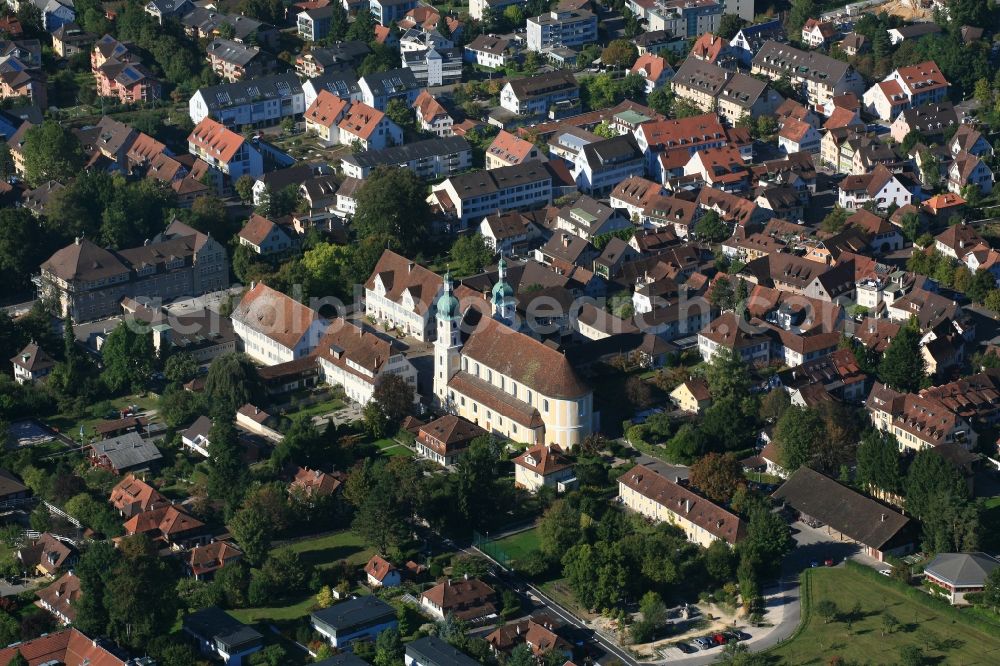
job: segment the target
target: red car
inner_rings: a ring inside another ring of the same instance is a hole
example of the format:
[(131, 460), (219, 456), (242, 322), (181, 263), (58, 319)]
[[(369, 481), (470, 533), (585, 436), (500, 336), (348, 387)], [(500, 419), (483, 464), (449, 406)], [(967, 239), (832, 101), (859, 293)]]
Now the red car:
[(835, 560), (831, 558), (827, 558), (824, 563), (826, 567), (831, 567), (835, 565)]
[(723, 633), (718, 633), (712, 637), (712, 638), (716, 645), (724, 645), (727, 643), (728, 639)]

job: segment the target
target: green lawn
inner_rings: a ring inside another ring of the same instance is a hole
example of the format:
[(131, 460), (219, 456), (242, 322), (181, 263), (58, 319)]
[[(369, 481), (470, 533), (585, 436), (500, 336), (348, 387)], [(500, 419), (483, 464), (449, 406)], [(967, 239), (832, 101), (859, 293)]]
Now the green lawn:
[(364, 544), (363, 540), (356, 534), (350, 531), (344, 531), (333, 534), (298, 542), (281, 548), (288, 548), (300, 554), (300, 558), (305, 562), (320, 569), (332, 567), (339, 561), (344, 560), (353, 565), (365, 565), (375, 551)]
[[(834, 655), (850, 662), (877, 664), (900, 663), (900, 649), (906, 646), (917, 646), (922, 650), (927, 663), (975, 665), (1000, 663), (1000, 640), (958, 620), (930, 604), (922, 603), (905, 595), (888, 581), (882, 582), (846, 567), (809, 569), (803, 578), (811, 610), (804, 613), (804, 625), (791, 641), (769, 652), (784, 664), (827, 664)], [(834, 601), (841, 613), (848, 612), (856, 602), (860, 604), (863, 617), (849, 629), (845, 622), (838, 620), (827, 622), (814, 611), (816, 604), (824, 600)], [(890, 613), (899, 621), (899, 628), (883, 635), (883, 613)]]
[(526, 556), (530, 552), (540, 547), (540, 539), (538, 533), (537, 528), (533, 528), (504, 538), (494, 542), (493, 545), (503, 551), (511, 560), (515, 561)]
[(309, 614), (316, 606), (316, 600), (315, 595), (309, 594), (295, 604), (278, 607), (270, 607), (229, 610), (231, 615), (242, 622), (250, 624), (266, 620), (293, 620)]
[(286, 414), (289, 417), (305, 417), (309, 418), (323, 415), (343, 409), (346, 405), (345, 401), (339, 397), (332, 397), (332, 398)]

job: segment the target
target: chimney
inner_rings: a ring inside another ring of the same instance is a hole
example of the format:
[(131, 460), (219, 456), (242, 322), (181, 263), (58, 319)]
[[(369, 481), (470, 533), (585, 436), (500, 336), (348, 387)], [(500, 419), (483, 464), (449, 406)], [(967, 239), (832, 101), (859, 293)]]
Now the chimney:
[(414, 261), (413, 263), (412, 261), (408, 263), (408, 273), (413, 271), (414, 265)]
[(674, 483), (678, 484), (676, 485), (681, 485), (681, 477), (679, 476), (675, 476), (674, 479)]
[(689, 513), (691, 508), (691, 503), (690, 499), (686, 499), (685, 502), (685, 513)]
[(568, 248), (570, 244), (570, 238), (568, 234), (564, 233), (562, 235), (562, 243), (564, 248)]
[(881, 516), (881, 522), (886, 522), (887, 518), (887, 514), (886, 513), (882, 513)]

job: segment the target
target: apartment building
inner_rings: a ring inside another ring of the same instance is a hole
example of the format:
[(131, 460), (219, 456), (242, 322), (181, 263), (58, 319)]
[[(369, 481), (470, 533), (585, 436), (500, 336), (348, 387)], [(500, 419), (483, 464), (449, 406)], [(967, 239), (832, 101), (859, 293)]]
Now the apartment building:
[(557, 9), (527, 20), (526, 35), (527, 50), (539, 53), (557, 47), (575, 47), (597, 42), (597, 16), (586, 9)]
[(383, 72), (367, 74), (360, 79), (359, 84), (361, 90), (362, 100), (365, 104), (381, 111), (385, 111), (390, 100), (396, 98), (402, 99), (411, 107), (422, 90), (412, 70), (404, 68)]
[(926, 61), (915, 65), (896, 69), (882, 81), (874, 85), (865, 92), (862, 98), (865, 110), (885, 121), (892, 121), (904, 110), (927, 104), (934, 104), (946, 101), (950, 85), (934, 61)]
[(369, 150), (351, 154), (342, 158), (341, 165), (344, 174), (348, 177), (363, 179), (379, 166), (394, 166), (412, 171), (424, 180), (434, 180), (448, 177), (472, 168), (472, 151), (470, 145), (464, 137), (453, 136), (426, 140), (378, 150)]
[(249, 77), (260, 77), (270, 72), (274, 60), (269, 56), (263, 56), (259, 47), (247, 46), (237, 42), (217, 37), (207, 46), (207, 58), (213, 71), (221, 78), (229, 82), (233, 82)]
[(282, 73), (201, 88), (189, 99), (189, 114), (193, 123), (198, 124), (204, 119), (210, 117), (228, 127), (239, 128), (246, 126), (260, 127), (277, 124), (284, 118), (299, 116), (306, 110), (303, 88), (295, 73)]
[(401, 54), (403, 68), (410, 70), (420, 87), (450, 85), (462, 80), (463, 52), (461, 48), (442, 48), (438, 47), (414, 51), (406, 51)]
[(454, 120), (450, 113), (428, 91), (424, 90), (417, 97), (413, 104), (419, 127), (423, 130), (439, 137), (449, 137), (454, 135)]
[(715, 0), (658, 0), (648, 9), (642, 7), (642, 0), (629, 0), (628, 5), (637, 16), (644, 17), (650, 31), (665, 31), (689, 40), (707, 32), (717, 32), (725, 9), (725, 3)]
[(493, 69), (505, 68), (511, 61), (512, 55), (512, 43), (509, 39), (492, 35), (480, 35), (464, 47), (464, 58), (466, 62)]
[(752, 60), (751, 73), (765, 76), (773, 80), (788, 79), (794, 87), (805, 97), (812, 108), (820, 110), (832, 103), (833, 97), (851, 92), (861, 96), (864, 90), (864, 82), (861, 76), (848, 64), (815, 51), (804, 51), (769, 39), (761, 48)]
[(683, 531), (688, 541), (706, 548), (718, 540), (733, 547), (746, 536), (746, 524), (744, 520), (729, 510), (694, 492), (687, 484), (679, 479), (669, 479), (649, 467), (639, 464), (618, 478), (618, 499), (626, 508), (657, 522), (664, 522), (674, 525)]
[(552, 200), (553, 176), (545, 164), (534, 162), (489, 170), (460, 174), (447, 179), (433, 188), (429, 201), (444, 214), (458, 220), (463, 228), (472, 222), (479, 223), (485, 216), (498, 212), (506, 212), (516, 210), (529, 210), (550, 204)]

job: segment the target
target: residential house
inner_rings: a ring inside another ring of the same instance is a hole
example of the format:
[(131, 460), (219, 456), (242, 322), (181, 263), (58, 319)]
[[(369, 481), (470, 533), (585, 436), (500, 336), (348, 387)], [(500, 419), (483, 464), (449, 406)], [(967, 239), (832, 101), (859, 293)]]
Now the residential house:
[(941, 136), (947, 128), (960, 125), (960, 118), (951, 102), (946, 101), (938, 103), (931, 103), (903, 110), (896, 118), (890, 127), (890, 134), (894, 140), (901, 143), (911, 131), (915, 131), (926, 137), (932, 137)]
[(246, 126), (260, 127), (274, 125), (284, 119), (300, 116), (306, 109), (303, 87), (295, 73), (281, 73), (200, 88), (191, 97), (188, 104), (190, 118), (196, 125), (209, 117), (229, 128), (242, 128)]
[(812, 18), (808, 18), (802, 28), (801, 37), (801, 42), (812, 48), (819, 48), (828, 46), (831, 41), (837, 34), (837, 28), (831, 21), (822, 21)]
[(449, 137), (454, 135), (454, 120), (450, 113), (427, 91), (423, 89), (412, 104), (416, 113), (418, 126), (425, 132), (429, 132), (438, 137)]
[(746, 166), (738, 149), (728, 145), (723, 147), (701, 149), (692, 156), (684, 168), (684, 177), (695, 176), (703, 183), (711, 187), (727, 192), (736, 192), (748, 189), (750, 184), (750, 171)]
[(756, 117), (773, 114), (784, 101), (781, 95), (768, 84), (753, 77), (737, 72), (730, 77), (716, 97), (716, 110), (719, 114), (729, 125), (734, 127), (746, 116)]
[(323, 145), (336, 145), (341, 143), (339, 124), (352, 103), (324, 89), (320, 91), (305, 112), (304, 117), (306, 131), (315, 134)]
[(185, 615), (182, 622), (183, 633), (193, 639), (201, 654), (221, 660), (227, 666), (243, 666), (250, 663), (248, 657), (261, 650), (264, 644), (264, 636), (251, 627), (243, 623), (216, 606), (211, 606)]
[(492, 169), (530, 162), (544, 162), (549, 159), (534, 143), (518, 137), (504, 130), (500, 131), (485, 152), (485, 169)]
[(289, 486), (289, 494), (312, 505), (321, 499), (329, 497), (338, 492), (342, 485), (341, 478), (334, 474), (299, 466)]
[[(298, 74), (309, 79), (331, 75), (335, 75), (354, 79), (354, 87), (360, 102), (360, 91), (357, 87), (357, 82), (352, 73), (352, 68), (360, 63), (372, 51), (366, 42), (358, 40), (339, 41), (327, 46), (319, 47), (314, 45), (307, 51), (302, 53), (296, 57), (295, 68)], [(306, 107), (311, 103), (307, 92)], [(309, 81), (303, 83), (304, 90)]]
[(243, 43), (253, 43), (276, 51), (278, 44), (278, 30), (276, 26), (239, 14), (227, 14), (219, 12), (215, 7), (203, 7), (197, 6), (178, 18), (186, 34), (193, 39), (210, 39), (221, 33), (231, 33), (234, 40)]
[(365, 74), (359, 81), (363, 103), (380, 111), (385, 111), (391, 99), (399, 98), (406, 102), (408, 107), (412, 107), (421, 89), (412, 70), (405, 68), (378, 73)]
[(439, 621), (450, 615), (469, 624), (477, 624), (496, 618), (498, 614), (495, 591), (487, 584), (475, 578), (453, 580), (448, 579), (425, 591), (420, 598), (420, 608)]
[(116, 97), (122, 104), (156, 100), (160, 98), (161, 84), (128, 47), (107, 35), (97, 42), (91, 55), (92, 71), (95, 77), (97, 95), (103, 97)]
[(746, 536), (746, 524), (744, 520), (729, 510), (694, 492), (678, 480), (669, 479), (650, 467), (636, 465), (618, 478), (619, 500), (628, 509), (657, 522), (666, 522), (681, 528), (688, 540), (706, 548), (716, 540), (733, 547)]
[(55, 366), (55, 361), (36, 343), (32, 341), (16, 356), (10, 359), (14, 370), (14, 380), (19, 384), (33, 384), (47, 377)]
[(256, 254), (263, 257), (283, 254), (288, 252), (297, 245), (290, 233), (282, 226), (263, 216), (253, 213), (250, 218), (237, 235), (239, 245), (248, 247)]
[(36, 575), (46, 576), (53, 578), (66, 568), (71, 568), (77, 560), (77, 553), (71, 542), (67, 542), (49, 532), (44, 532), (36, 537), (28, 539), (16, 552), (15, 556), (23, 571)]
[(110, 502), (122, 517), (129, 518), (139, 513), (168, 506), (171, 502), (145, 481), (136, 478), (133, 474), (129, 474), (115, 485), (110, 494)]
[(77, 614), (75, 604), (81, 596), (81, 587), (80, 580), (72, 571), (68, 571), (49, 586), (36, 590), (35, 594), (38, 598), (37, 605), (50, 613), (64, 626), (72, 624), (76, 621)]
[(694, 414), (700, 414), (713, 403), (706, 380), (699, 377), (694, 377), (683, 382), (670, 392), (669, 396), (672, 402), (682, 411)]
[(268, 56), (264, 55), (259, 47), (249, 46), (234, 41), (217, 37), (207, 45), (207, 58), (211, 68), (218, 76), (228, 82), (233, 82), (244, 79), (261, 77), (269, 73), (274, 61)]
[(648, 94), (657, 88), (665, 86), (671, 79), (675, 73), (673, 69), (665, 59), (654, 54), (649, 53), (639, 57), (631, 68), (630, 73), (640, 75), (646, 82), (646, 93)]
[(354, 640), (373, 640), (382, 631), (398, 626), (396, 609), (375, 596), (364, 596), (337, 603), (330, 607), (312, 612), (310, 618), (311, 627), (322, 636), (333, 648), (347, 649)]
[(634, 176), (626, 179), (617, 184), (609, 196), (609, 203), (612, 208), (627, 210), (630, 219), (638, 221), (646, 208), (659, 197), (665, 196), (665, 190), (660, 184), (638, 176)]
[(499, 627), (485, 638), (495, 655), (500, 658), (513, 652), (515, 648), (522, 644), (527, 646), (536, 658), (543, 658), (547, 655), (563, 655), (568, 660), (572, 659), (572, 644), (559, 634), (562, 628), (560, 623), (547, 614), (535, 614), (525, 619)]
[(132, 536), (138, 534), (145, 534), (155, 543), (166, 546), (175, 551), (206, 542), (205, 524), (173, 505), (135, 514), (123, 524), (125, 536)]
[(947, 171), (946, 183), (948, 191), (957, 194), (961, 194), (965, 187), (969, 187), (983, 195), (988, 195), (993, 191), (994, 177), (991, 169), (981, 158), (966, 152), (962, 152), (955, 156)]
[(308, 79), (302, 85), (304, 106), (305, 110), (312, 106), (321, 91), (325, 90), (346, 101), (355, 102), (362, 102), (362, 92), (358, 81), (352, 74), (337, 71), (322, 74)]
[(900, 207), (911, 203), (913, 195), (908, 186), (901, 181), (899, 176), (892, 173), (884, 165), (879, 164), (870, 172), (860, 175), (849, 175), (842, 180), (839, 186), (838, 203), (842, 208), (853, 209), (863, 207), (868, 201), (873, 201), (878, 209), (885, 210), (894, 205)]
[(144, 12), (156, 19), (159, 25), (163, 24), (164, 19), (181, 17), (192, 11), (194, 7), (191, 0), (149, 0), (144, 7)]
[(144, 439), (134, 432), (129, 432), (120, 436), (96, 442), (90, 446), (89, 454), (92, 465), (106, 469), (117, 475), (125, 474), (131, 472), (156, 471), (162, 459), (162, 454), (151, 440)]
[(819, 153), (821, 148), (821, 135), (812, 126), (805, 122), (790, 118), (782, 124), (778, 134), (778, 147), (787, 154), (800, 152)]
[(20, 655), (28, 664), (66, 664), (66, 666), (131, 666), (135, 661), (129, 663), (115, 654), (120, 650), (97, 638), (91, 638), (74, 628), (69, 628), (61, 631), (50, 633), (38, 638), (16, 643), (0, 650), (0, 663), (9, 663)]
[(915, 65), (897, 68), (881, 82), (877, 83), (864, 93), (863, 102), (867, 111), (883, 120), (893, 120), (904, 109), (941, 102), (946, 99), (950, 84), (933, 61), (926, 61)]
[(500, 106), (512, 113), (522, 116), (538, 117), (547, 115), (552, 107), (561, 104), (568, 104), (574, 107), (579, 101), (579, 87), (573, 74), (564, 70), (557, 70), (552, 72), (524, 78), (508, 80), (500, 92)]
[(571, 9), (557, 8), (538, 16), (528, 18), (526, 29), (526, 44), (529, 51), (540, 53), (556, 47), (574, 47), (594, 43), (597, 39), (597, 15), (585, 9)]
[(844, 54), (851, 57), (860, 55), (871, 49), (867, 36), (852, 31), (843, 36), (843, 38), (836, 44)]
[(341, 168), (346, 176), (361, 179), (367, 178), (373, 170), (381, 166), (396, 166), (412, 171), (425, 180), (435, 180), (449, 177), (472, 168), (472, 148), (464, 137), (450, 136), (442, 138), (426, 140), (379, 150), (367, 150), (347, 155), (341, 159)]
[[(776, 18), (765, 22), (743, 26), (729, 42), (730, 51), (734, 53), (740, 64), (745, 67), (749, 67), (753, 57), (766, 41), (772, 40), (777, 42), (786, 41), (785, 31), (780, 20)], [(749, 7), (751, 16), (742, 17), (748, 21), (753, 21), (753, 3), (743, 3)]]
[(386, 588), (399, 586), (401, 583), (401, 575), (399, 570), (386, 560), (378, 555), (373, 555), (365, 566), (365, 572), (368, 585), (373, 588)]
[(575, 473), (573, 469), (573, 464), (558, 445), (537, 445), (526, 450), (513, 461), (515, 470), (515, 486), (526, 490), (532, 493), (536, 493), (543, 487), (553, 487), (559, 492), (572, 489), (576, 484)]
[(216, 572), (228, 565), (243, 560), (243, 552), (229, 541), (220, 540), (194, 547), (186, 554), (185, 565), (188, 574), (197, 580), (211, 580)]
[(705, 112), (715, 111), (716, 100), (731, 75), (729, 71), (710, 62), (693, 57), (688, 57), (671, 80), (671, 87), (677, 97), (690, 102)]
[(357, 143), (364, 150), (379, 150), (394, 146), (400, 146), (403, 142), (403, 136), (402, 129), (383, 112), (364, 103), (354, 103), (347, 108), (338, 124), (339, 140), (342, 145), (353, 145)]
[(494, 253), (504, 256), (514, 256), (523, 254), (529, 250), (529, 244), (541, 236), (540, 225), (536, 223), (534, 217), (520, 212), (512, 212), (487, 215), (480, 224), (479, 231), (486, 244)]
[(951, 225), (935, 237), (934, 250), (952, 259), (962, 260), (970, 250), (981, 245), (987, 245), (974, 226), (967, 224), (964, 221), (958, 224)]
[(94, 34), (86, 32), (75, 23), (67, 23), (60, 26), (51, 33), (53, 50), (60, 58), (68, 58), (79, 53), (88, 52), (97, 38)]
[(778, 502), (796, 511), (804, 521), (815, 520), (824, 526), (820, 528), (835, 540), (858, 544), (866, 555), (882, 562), (889, 556), (902, 556), (913, 550), (917, 534), (915, 523), (895, 510), (803, 465), (771, 496)]
[(979, 157), (990, 156), (995, 152), (990, 144), (980, 131), (970, 125), (964, 124), (960, 124), (948, 144), (949, 150), (953, 157), (965, 152)]
[(461, 455), (467, 450), (472, 441), (478, 437), (488, 435), (486, 431), (475, 424), (460, 417), (451, 414), (447, 414), (419, 427), (416, 437), (415, 447), (419, 456), (432, 460), (443, 466), (450, 466), (456, 463)]
[(189, 153), (202, 160), (225, 179), (232, 183), (244, 175), (257, 179), (263, 174), (263, 159), (260, 151), (254, 144), (221, 123), (207, 117), (199, 122), (188, 137), (188, 147)]
[(479, 35), (464, 47), (464, 60), (468, 62), (491, 69), (498, 69), (506, 67), (512, 60), (512, 43), (509, 39), (493, 35)]

